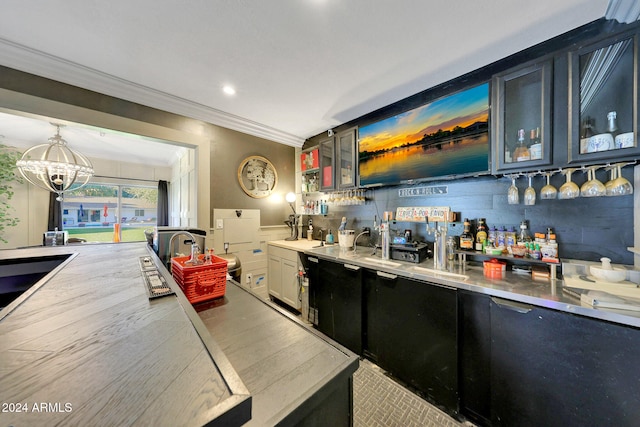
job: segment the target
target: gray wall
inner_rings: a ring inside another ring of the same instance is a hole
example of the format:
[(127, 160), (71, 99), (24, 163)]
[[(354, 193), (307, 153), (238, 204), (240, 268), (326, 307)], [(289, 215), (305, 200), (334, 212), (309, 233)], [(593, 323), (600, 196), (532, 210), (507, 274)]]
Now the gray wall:
[[(426, 197), (398, 197), (398, 189), (407, 187), (402, 186), (373, 189), (367, 191), (368, 202), (363, 206), (342, 207), (330, 205), (327, 217), (312, 216), (314, 228), (337, 230), (341, 217), (346, 216), (348, 220), (348, 228), (359, 229), (366, 226), (372, 227), (375, 214), (379, 219), (384, 211), (394, 210), (399, 206), (449, 206), (463, 218), (476, 219), (485, 217), (489, 227), (512, 226), (517, 228), (523, 218), (529, 221), (531, 232), (546, 232), (547, 227), (552, 227), (557, 235), (560, 257), (597, 261), (603, 256), (610, 257), (614, 263), (634, 264), (633, 255), (625, 249), (633, 245), (633, 196), (586, 198), (579, 198), (571, 200), (540, 200), (539, 191), (545, 183), (541, 176), (533, 179), (533, 186), (539, 194), (535, 206), (526, 206), (522, 203), (524, 190), (527, 186), (526, 178), (522, 177), (517, 180), (521, 203), (517, 205), (508, 205), (506, 195), (511, 182), (506, 178), (484, 177), (425, 183), (421, 185), (447, 185), (449, 194)], [(411, 229), (415, 240), (433, 241), (433, 237), (426, 234), (424, 224), (410, 223), (395, 223), (391, 228), (400, 231)], [(459, 235), (462, 231), (462, 223), (452, 223), (449, 230), (449, 235)], [(564, 181), (565, 177), (557, 174), (552, 177), (552, 184), (559, 188)], [(623, 168), (623, 175), (633, 183), (633, 167)], [(585, 181), (583, 174), (577, 171), (572, 178), (579, 186)], [(604, 183), (607, 179), (605, 172), (601, 170), (597, 176)], [(306, 215), (302, 220), (306, 229), (307, 219)], [(358, 242), (366, 245), (366, 238)]]
[(211, 144), (211, 208), (228, 209), (259, 209), (261, 213), (261, 225), (282, 225), (290, 212), (290, 207), (286, 202), (275, 203), (269, 198), (255, 199), (244, 193), (237, 180), (237, 170), (242, 161), (249, 156), (255, 155), (267, 158), (275, 167), (278, 179), (274, 192), (284, 196), (288, 192), (295, 192), (295, 149), (291, 147), (235, 131), (219, 127)]

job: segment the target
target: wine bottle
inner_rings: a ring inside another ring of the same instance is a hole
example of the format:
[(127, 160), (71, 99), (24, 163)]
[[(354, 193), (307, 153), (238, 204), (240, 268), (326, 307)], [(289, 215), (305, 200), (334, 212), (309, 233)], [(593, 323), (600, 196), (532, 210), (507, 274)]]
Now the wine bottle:
[(619, 133), (617, 123), (617, 115), (616, 111), (612, 111), (607, 114), (607, 118), (608, 124), (607, 131), (615, 138), (618, 134)]
[(531, 157), (530, 152), (528, 148), (524, 142), (524, 136), (525, 132), (523, 128), (518, 131), (518, 145), (514, 152), (513, 156), (516, 162), (524, 161), (528, 161)]

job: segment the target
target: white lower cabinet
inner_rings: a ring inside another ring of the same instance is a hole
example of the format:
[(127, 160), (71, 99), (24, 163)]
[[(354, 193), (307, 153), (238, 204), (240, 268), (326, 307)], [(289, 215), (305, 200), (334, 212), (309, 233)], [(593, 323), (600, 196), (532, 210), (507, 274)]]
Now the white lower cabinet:
[(277, 299), (298, 310), (301, 308), (301, 303), (299, 291), (300, 287), (298, 274), (300, 263), (297, 251), (286, 249), (271, 245), (268, 246), (268, 282), (269, 294)]

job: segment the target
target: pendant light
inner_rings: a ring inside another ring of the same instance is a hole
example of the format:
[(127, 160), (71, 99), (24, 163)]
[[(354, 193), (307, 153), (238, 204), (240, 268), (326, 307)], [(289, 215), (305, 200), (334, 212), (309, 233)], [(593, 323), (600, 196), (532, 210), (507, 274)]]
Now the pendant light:
[(49, 143), (35, 146), (25, 151), (21, 159), (15, 162), (22, 176), (33, 185), (58, 194), (57, 200), (62, 202), (63, 192), (76, 189), (86, 185), (94, 174), (93, 166), (87, 157), (69, 148), (66, 141), (60, 136), (60, 125), (54, 125), (57, 129), (56, 135), (48, 139)]

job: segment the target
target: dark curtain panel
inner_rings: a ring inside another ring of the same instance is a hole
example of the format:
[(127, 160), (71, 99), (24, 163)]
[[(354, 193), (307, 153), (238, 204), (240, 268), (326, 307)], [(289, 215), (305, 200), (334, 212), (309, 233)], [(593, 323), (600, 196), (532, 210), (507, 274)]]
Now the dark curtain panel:
[(158, 195), (157, 218), (157, 226), (169, 226), (169, 208), (168, 189), (168, 185), (167, 181), (160, 180), (158, 183)]
[(56, 193), (50, 192), (49, 208), (48, 215), (48, 226), (47, 231), (53, 231), (57, 226), (58, 230), (63, 230), (62, 225), (62, 209), (61, 202), (57, 201), (58, 194)]

